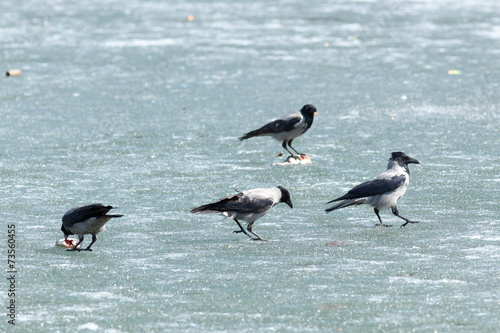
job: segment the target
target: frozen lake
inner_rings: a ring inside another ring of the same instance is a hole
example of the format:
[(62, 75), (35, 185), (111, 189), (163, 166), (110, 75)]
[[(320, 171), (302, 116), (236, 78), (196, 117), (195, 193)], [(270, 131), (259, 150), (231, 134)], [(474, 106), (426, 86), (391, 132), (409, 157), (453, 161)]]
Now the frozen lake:
[[(3, 315), (1, 331), (48, 332), (495, 332), (500, 325), (500, 210), (499, 206), (500, 128), (499, 114), (500, 4), (496, 1), (344, 1), (201, 1), (13, 1), (1, 1), (0, 47), (3, 70), (21, 68), (21, 76), (2, 78), (0, 93), (0, 203), (3, 227), (0, 239), (3, 270), (7, 271), (7, 225), (16, 225), (16, 327)], [(422, 222), (399, 228), (401, 221), (386, 210), (380, 217), (395, 228), (373, 228), (377, 220), (371, 208), (362, 205), (325, 214), (326, 202), (384, 171), (392, 151), (403, 151), (421, 162), (411, 166), (410, 188), (398, 204), (401, 215)], [(233, 234), (237, 224), (217, 215), (190, 215), (190, 209), (240, 190), (281, 185), (289, 189), (295, 209), (280, 204), (255, 223), (254, 230), (270, 242), (252, 242), (242, 234)], [(281, 143), (265, 137), (239, 142), (237, 137), (310, 102), (320, 111), (308, 133), (294, 140), (294, 147), (312, 157), (312, 165), (275, 166)], [(61, 217), (70, 207), (97, 202), (118, 207), (112, 212), (126, 215), (109, 223), (90, 252), (70, 253), (53, 245), (62, 238)], [(7, 281), (0, 293), (4, 314), (9, 302)]]

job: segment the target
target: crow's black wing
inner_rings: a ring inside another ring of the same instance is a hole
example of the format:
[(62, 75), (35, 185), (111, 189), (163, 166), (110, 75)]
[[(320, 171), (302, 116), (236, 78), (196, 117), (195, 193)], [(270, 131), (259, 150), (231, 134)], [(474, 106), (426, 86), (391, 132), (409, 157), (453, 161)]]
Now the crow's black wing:
[(295, 127), (302, 119), (300, 115), (291, 115), (284, 118), (278, 119), (271, 122), (267, 124), (256, 130), (247, 133), (238, 139), (241, 140), (247, 139), (256, 136), (273, 134), (283, 132), (290, 131), (295, 128)]
[(382, 194), (393, 191), (402, 186), (407, 178), (404, 174), (399, 176), (395, 176), (389, 179), (376, 179), (362, 183), (353, 188), (344, 195), (340, 197), (327, 203), (343, 200), (352, 199), (356, 199), (371, 196)]
[(200, 206), (192, 209), (190, 213), (226, 212), (251, 213), (260, 213), (268, 210), (273, 204), (273, 198), (252, 198), (241, 193), (230, 196), (225, 197), (216, 202)]
[(63, 225), (69, 226), (74, 224), (88, 219), (94, 217), (104, 216), (107, 212), (113, 208), (112, 206), (104, 206), (101, 204), (92, 204), (88, 205), (74, 208), (65, 213), (62, 219)]

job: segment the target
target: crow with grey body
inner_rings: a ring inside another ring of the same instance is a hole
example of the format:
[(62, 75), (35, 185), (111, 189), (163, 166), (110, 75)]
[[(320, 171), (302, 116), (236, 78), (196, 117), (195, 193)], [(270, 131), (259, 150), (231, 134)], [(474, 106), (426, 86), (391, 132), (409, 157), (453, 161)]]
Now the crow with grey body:
[[(271, 208), (279, 203), (283, 202), (293, 208), (289, 192), (284, 187), (279, 186), (275, 188), (258, 188), (244, 191), (220, 199), (216, 202), (200, 206), (192, 209), (190, 213), (217, 213), (231, 218), (236, 222), (240, 229), (233, 232), (235, 233), (243, 233), (253, 240), (266, 241), (253, 231), (253, 223), (258, 219), (266, 214)], [(240, 224), (239, 220), (248, 222), (247, 231)], [(253, 238), (248, 233), (254, 234), (255, 238)]]
[(314, 119), (314, 115), (318, 113), (316, 109), (311, 103), (303, 106), (301, 110), (287, 115), (271, 122), (258, 129), (249, 132), (239, 138), (240, 141), (257, 136), (270, 136), (279, 141), (282, 142), (282, 147), (290, 153), (290, 157), (294, 155), (288, 150), (287, 145), (296, 153), (299, 155), (303, 155), (292, 147), (292, 141), (297, 137), (305, 133), (311, 126)]
[(363, 183), (353, 188), (344, 195), (327, 203), (340, 201), (341, 202), (325, 210), (327, 213), (339, 209), (353, 205), (367, 204), (374, 207), (374, 211), (378, 218), (379, 222), (376, 226), (390, 226), (383, 223), (378, 212), (382, 209), (391, 208), (393, 214), (406, 222), (401, 227), (405, 226), (410, 223), (419, 223), (416, 221), (412, 221), (400, 215), (396, 205), (398, 199), (404, 195), (409, 184), (410, 171), (407, 164), (420, 164), (418, 160), (410, 157), (402, 152), (393, 152), (387, 166), (387, 170), (379, 175), (375, 179)]
[(64, 234), (66, 242), (69, 235), (77, 234), (79, 238), (79, 242), (67, 251), (79, 251), (78, 246), (83, 242), (85, 234), (92, 234), (92, 241), (87, 248), (83, 249), (86, 251), (93, 251), (89, 248), (96, 242), (97, 238), (96, 234), (104, 230), (105, 229), (105, 225), (110, 219), (124, 216), (122, 215), (110, 215), (106, 214), (114, 207), (110, 206), (104, 206), (101, 204), (92, 204), (89, 205), (72, 208), (63, 215), (61, 230)]

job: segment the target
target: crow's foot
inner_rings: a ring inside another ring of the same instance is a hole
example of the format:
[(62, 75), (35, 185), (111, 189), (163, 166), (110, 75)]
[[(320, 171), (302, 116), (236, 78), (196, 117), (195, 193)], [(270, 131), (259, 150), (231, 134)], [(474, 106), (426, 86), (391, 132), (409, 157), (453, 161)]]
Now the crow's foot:
[(417, 221), (408, 221), (410, 220), (406, 221), (406, 223), (402, 224), (401, 227), (405, 227), (406, 225), (410, 223), (414, 224), (415, 223), (420, 223)]
[(379, 224), (375, 224), (375, 226), (382, 226), (387, 227), (391, 227), (394, 225), (389, 225), (381, 223), (377, 223)]
[(266, 242), (269, 241), (261, 238), (259, 238), (255, 237), (257, 238), (251, 238), (252, 241), (264, 241)]

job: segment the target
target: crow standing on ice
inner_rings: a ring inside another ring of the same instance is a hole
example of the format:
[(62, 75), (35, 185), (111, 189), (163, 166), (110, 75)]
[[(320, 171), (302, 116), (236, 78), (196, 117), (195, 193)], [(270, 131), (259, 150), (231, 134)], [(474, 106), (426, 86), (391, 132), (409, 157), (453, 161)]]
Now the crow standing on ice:
[(398, 199), (404, 195), (409, 184), (410, 171), (407, 164), (420, 164), (418, 160), (410, 157), (402, 152), (393, 152), (388, 164), (387, 170), (379, 175), (375, 179), (363, 183), (355, 187), (342, 196), (327, 203), (341, 201), (341, 202), (327, 209), (327, 213), (335, 210), (353, 205), (367, 204), (373, 206), (380, 223), (375, 226), (390, 226), (383, 223), (378, 212), (382, 209), (391, 208), (393, 214), (398, 217), (406, 221), (401, 227), (405, 226), (409, 223), (419, 223), (416, 221), (412, 221), (399, 215), (396, 204)]
[(106, 215), (108, 211), (112, 209), (112, 206), (104, 206), (101, 204), (93, 204), (84, 206), (72, 208), (63, 215), (61, 230), (64, 234), (66, 243), (69, 235), (77, 234), (79, 238), (79, 242), (67, 251), (79, 251), (78, 246), (83, 242), (85, 234), (92, 234), (92, 241), (87, 248), (83, 249), (86, 251), (92, 251), (90, 248), (97, 239), (96, 234), (104, 230), (105, 228), (105, 224), (112, 218), (122, 217), (124, 215)]
[[(217, 202), (204, 205), (192, 209), (190, 213), (215, 213), (230, 217), (236, 222), (240, 229), (233, 232), (235, 233), (243, 233), (253, 240), (266, 241), (253, 231), (253, 223), (258, 219), (263, 216), (274, 206), (282, 202), (293, 208), (289, 192), (284, 188), (279, 186), (275, 188), (258, 188), (244, 191), (219, 199)], [(238, 220), (248, 221), (247, 231), (257, 238), (252, 238), (244, 229)]]
[(282, 147), (290, 153), (290, 157), (294, 155), (288, 150), (287, 145), (296, 153), (299, 155), (303, 155), (292, 147), (292, 141), (297, 137), (305, 133), (311, 126), (313, 122), (314, 116), (317, 112), (316, 108), (311, 103), (303, 106), (301, 110), (287, 115), (279, 119), (273, 121), (256, 130), (247, 133), (238, 139), (241, 141), (256, 136), (271, 136), (275, 139), (282, 142)]

